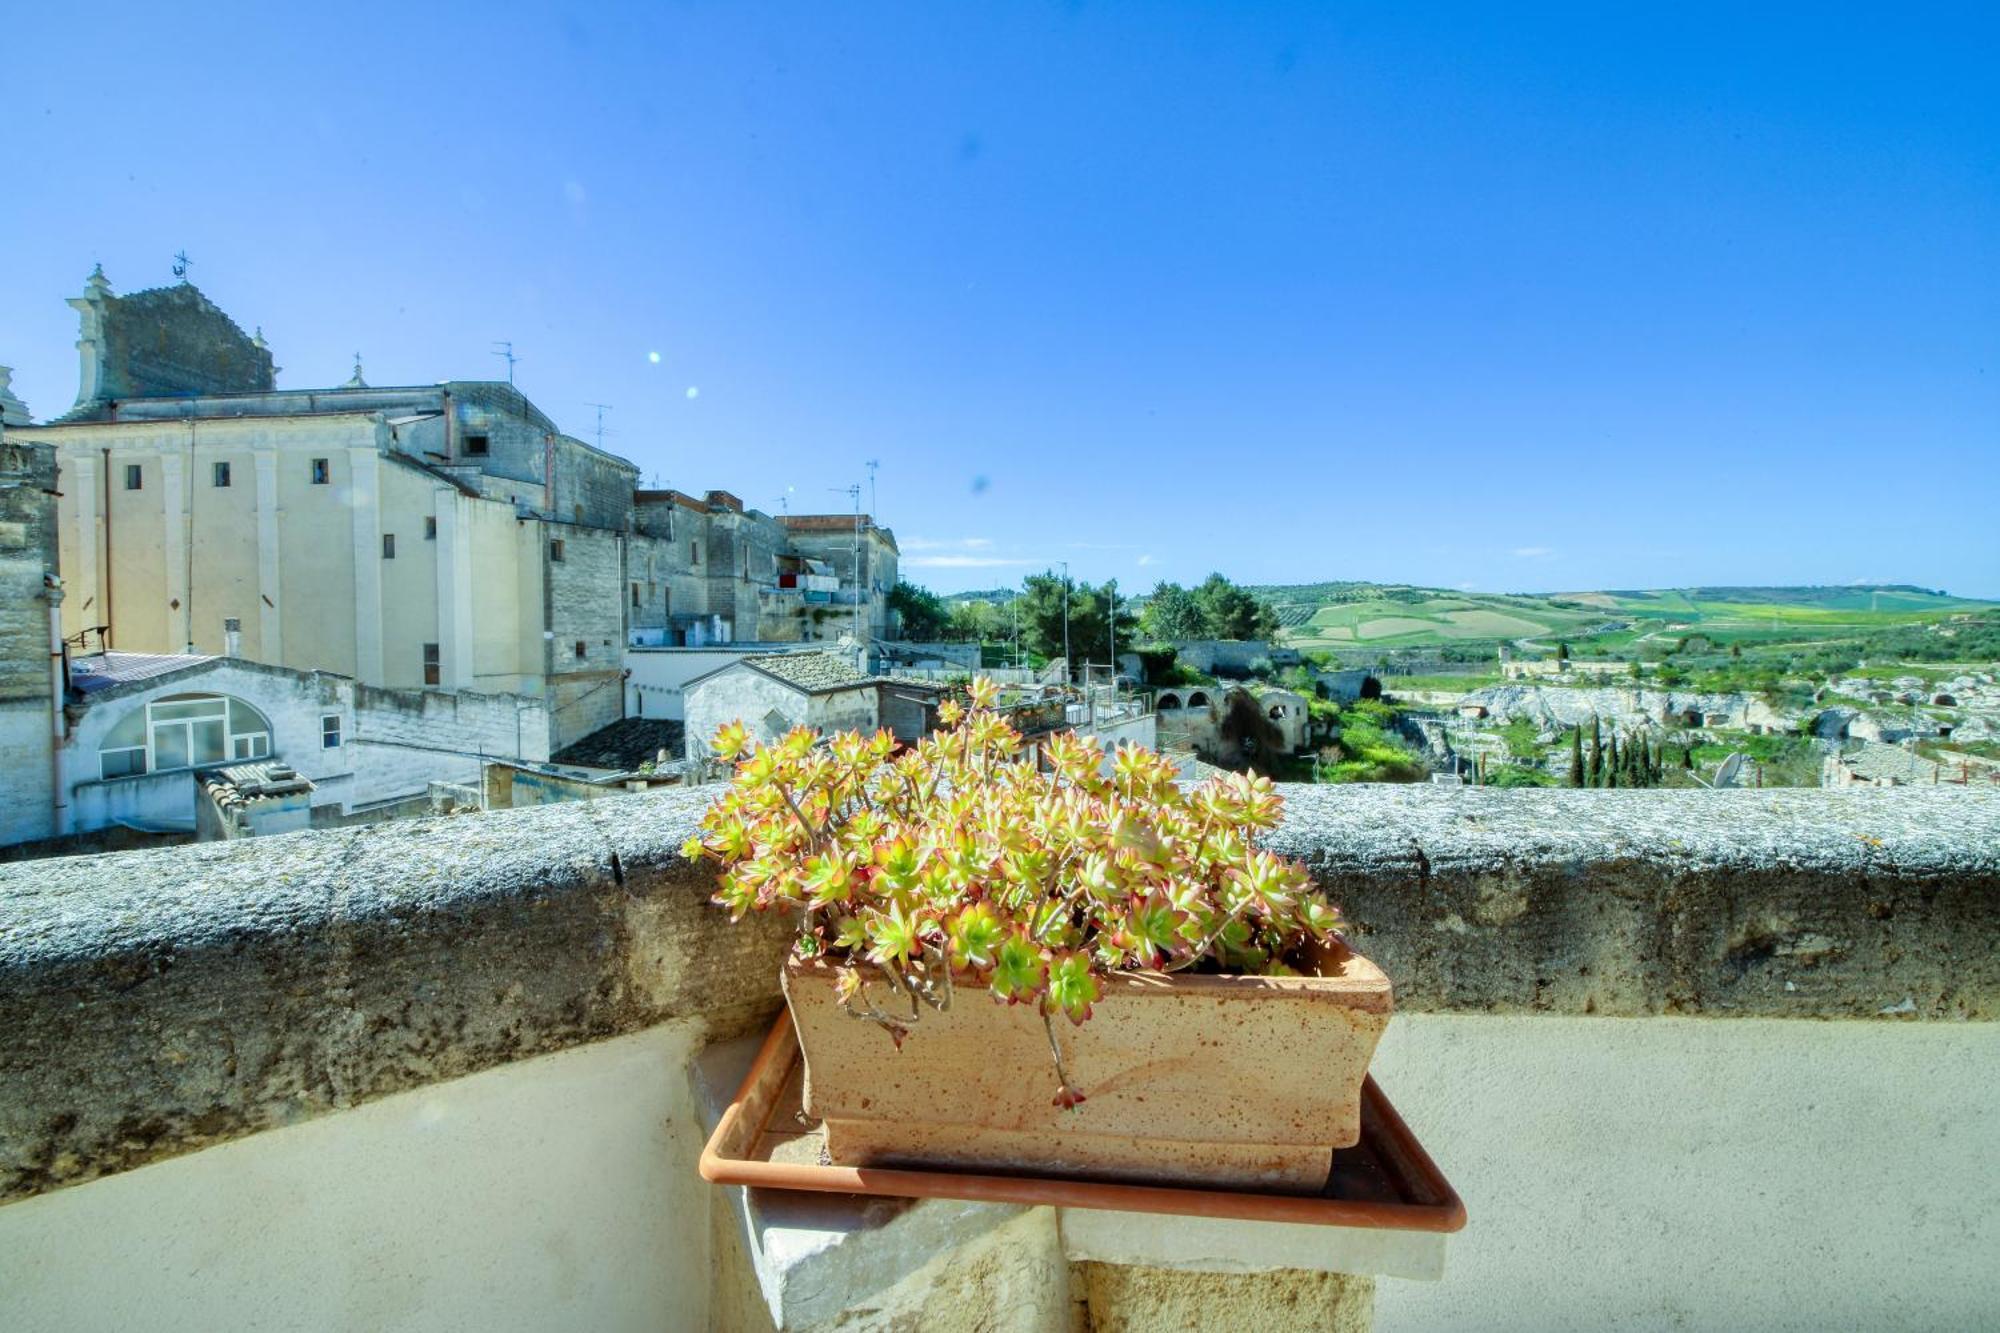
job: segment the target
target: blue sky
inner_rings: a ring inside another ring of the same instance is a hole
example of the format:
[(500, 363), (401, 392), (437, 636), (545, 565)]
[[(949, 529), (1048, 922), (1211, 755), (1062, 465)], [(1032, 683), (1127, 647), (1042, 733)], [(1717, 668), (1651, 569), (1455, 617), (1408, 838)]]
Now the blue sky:
[(590, 438), (593, 400), (611, 403), (606, 444), (681, 489), (728, 488), (763, 509), (834, 510), (877, 458), (880, 514), (902, 539), (907, 575), (945, 590), (1009, 583), (1054, 561), (1134, 590), (1219, 569), (1245, 582), (1369, 578), (1494, 590), (1885, 580), (1999, 597), (2000, 98), (1991, 65), (2000, 29), (1994, 8), (1621, 7), (916, 4), (331, 7), (309, 22), (274, 7), (29, 6), (11, 12), (0, 112), (0, 359), (38, 416), (66, 409), (75, 392), (73, 295), (96, 260), (121, 292), (163, 283), (183, 247), (199, 285), (247, 326), (262, 324), (290, 388), (340, 383), (357, 348), (375, 384), (500, 375), (490, 342), (515, 341), (520, 386), (573, 433)]

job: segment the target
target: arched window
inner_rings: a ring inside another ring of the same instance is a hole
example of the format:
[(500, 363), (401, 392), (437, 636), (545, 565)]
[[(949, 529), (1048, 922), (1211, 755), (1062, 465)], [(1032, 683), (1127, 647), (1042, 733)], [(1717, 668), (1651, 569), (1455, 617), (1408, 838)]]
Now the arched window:
[(1155, 706), (1159, 709), (1178, 709), (1182, 706), (1179, 699), (1176, 695), (1170, 693), (1160, 695)]
[(1209, 706), (1211, 700), (1203, 693), (1197, 692), (1190, 695), (1187, 701), (1187, 707), (1194, 708), (1199, 707), (1204, 708)]
[(186, 694), (164, 697), (132, 711), (109, 731), (100, 747), (100, 777), (110, 779), (264, 758), (271, 754), (270, 724), (258, 710), (239, 700), (221, 695)]
[(1282, 719), (1285, 715), (1285, 709), (1283, 705), (1275, 704), (1268, 709), (1268, 715), (1271, 720), (1277, 720)]

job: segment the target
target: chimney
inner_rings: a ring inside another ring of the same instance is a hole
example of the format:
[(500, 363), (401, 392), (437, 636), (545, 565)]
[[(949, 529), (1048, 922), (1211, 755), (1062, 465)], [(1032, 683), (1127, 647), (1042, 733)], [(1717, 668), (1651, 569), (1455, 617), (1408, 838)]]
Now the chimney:
[(239, 618), (232, 617), (224, 619), (224, 655), (231, 658), (241, 657), (241, 631)]

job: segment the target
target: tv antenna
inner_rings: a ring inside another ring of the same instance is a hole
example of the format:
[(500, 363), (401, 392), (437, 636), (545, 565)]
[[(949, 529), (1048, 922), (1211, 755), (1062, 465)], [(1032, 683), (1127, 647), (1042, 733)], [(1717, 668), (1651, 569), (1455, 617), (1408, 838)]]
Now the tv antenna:
[(183, 249), (176, 252), (172, 266), (172, 273), (174, 277), (184, 284), (188, 282), (187, 274), (192, 265), (192, 261), (188, 257)]
[(876, 500), (876, 473), (879, 466), (879, 460), (871, 459), (865, 463), (868, 472), (869, 490), (869, 511), (871, 518), (879, 518)]
[(599, 450), (603, 450), (605, 433), (604, 416), (605, 411), (612, 410), (613, 405), (601, 403), (592, 402), (584, 404), (593, 407), (596, 411), (596, 421), (595, 428), (596, 444)]
[(850, 495), (854, 509), (854, 521), (851, 560), (852, 591), (854, 598), (854, 636), (857, 644), (866, 647), (862, 632), (862, 574), (860, 556), (861, 516), (860, 505), (861, 485), (857, 482), (844, 487), (828, 488), (829, 490)]
[(788, 516), (789, 514), (789, 499), (795, 488), (788, 486), (782, 494), (777, 497), (781, 508), (781, 513)]
[(495, 349), (492, 354), (505, 360), (508, 368), (508, 382), (511, 387), (514, 383), (514, 367), (519, 359), (514, 352), (514, 345), (511, 341), (495, 340), (491, 345)]

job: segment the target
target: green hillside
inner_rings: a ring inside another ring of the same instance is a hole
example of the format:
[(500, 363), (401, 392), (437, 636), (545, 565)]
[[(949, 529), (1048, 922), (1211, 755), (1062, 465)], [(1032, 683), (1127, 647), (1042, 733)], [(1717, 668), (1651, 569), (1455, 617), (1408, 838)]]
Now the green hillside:
[(1532, 594), (1465, 593), (1404, 585), (1325, 583), (1254, 588), (1277, 608), (1285, 643), (1304, 649), (1408, 648), (1521, 639), (1561, 639), (1619, 644), (1664, 635), (1703, 634), (1719, 642), (1837, 638), (1846, 633), (1931, 624), (1959, 614), (2000, 611), (2000, 605), (1910, 586), (1782, 587), (1709, 587)]

